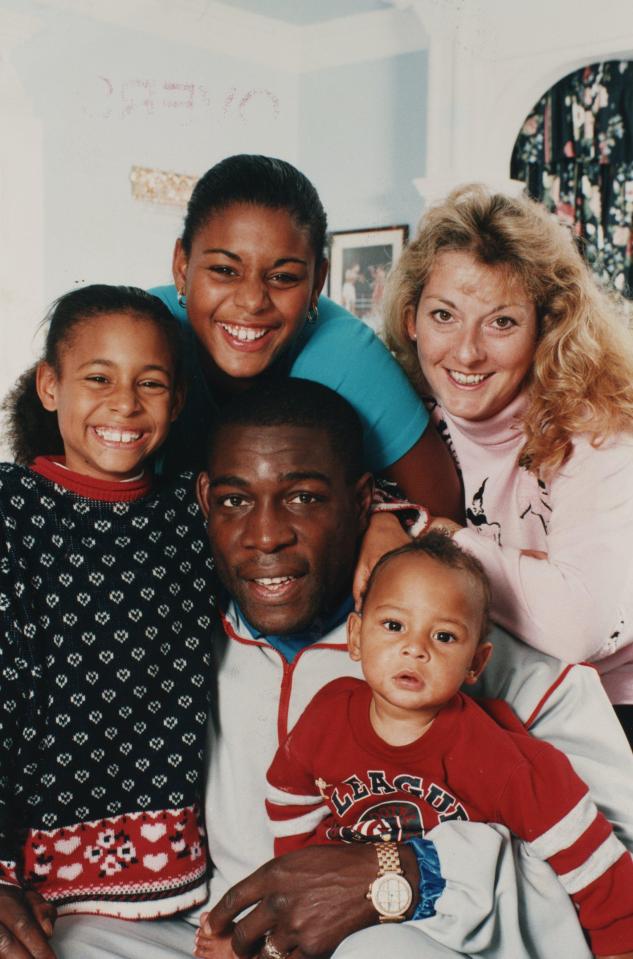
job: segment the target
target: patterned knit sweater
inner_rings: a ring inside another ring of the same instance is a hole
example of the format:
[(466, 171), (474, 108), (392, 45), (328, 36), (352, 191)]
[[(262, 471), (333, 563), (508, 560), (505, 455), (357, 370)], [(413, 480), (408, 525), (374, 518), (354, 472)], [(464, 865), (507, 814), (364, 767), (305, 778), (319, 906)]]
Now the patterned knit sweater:
[(32, 887), (56, 904), (59, 913), (88, 912), (131, 918), (166, 916), (205, 900), (207, 863), (201, 812), (202, 770), (210, 689), (210, 627), (214, 615), (212, 567), (202, 521), (187, 473), (154, 492), (146, 479), (125, 483), (103, 482), (73, 473), (42, 457), (30, 469), (0, 463), (0, 615), (3, 627), (0, 642), (0, 882)]

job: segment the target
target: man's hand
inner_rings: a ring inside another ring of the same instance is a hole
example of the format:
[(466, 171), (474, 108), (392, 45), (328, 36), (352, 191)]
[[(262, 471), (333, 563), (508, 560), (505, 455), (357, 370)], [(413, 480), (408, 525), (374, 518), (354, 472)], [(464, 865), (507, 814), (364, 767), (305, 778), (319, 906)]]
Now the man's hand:
[[(292, 959), (326, 959), (348, 935), (378, 922), (378, 916), (366, 895), (372, 881), (378, 876), (378, 865), (375, 850), (370, 842), (348, 845), (311, 846), (270, 861), (230, 890), (209, 914), (208, 922), (215, 935), (219, 935), (226, 931), (239, 913), (258, 903), (247, 916), (235, 923), (232, 940), (233, 949), (238, 956), (251, 956), (260, 950), (266, 933), (270, 932), (273, 946), (282, 953), (292, 953)], [(409, 847), (400, 846), (402, 865), (415, 891), (418, 882), (416, 857)]]
[(353, 592), (356, 609), (360, 609), (360, 601), (373, 567), (385, 553), (411, 542), (409, 535), (404, 531), (396, 516), (387, 512), (373, 513), (370, 519), (368, 528), (361, 544), (359, 557), (354, 577)]
[(13, 886), (1, 885), (0, 890), (0, 959), (55, 959), (55, 954), (46, 940), (52, 936), (56, 913), (55, 907), (42, 898), (38, 893), (31, 891), (26, 892)]

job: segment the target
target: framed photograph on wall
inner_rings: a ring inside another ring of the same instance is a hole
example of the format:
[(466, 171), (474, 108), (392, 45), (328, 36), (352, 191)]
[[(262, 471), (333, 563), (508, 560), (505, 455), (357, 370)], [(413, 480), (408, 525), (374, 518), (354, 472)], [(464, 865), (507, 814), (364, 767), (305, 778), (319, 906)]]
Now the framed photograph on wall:
[(408, 237), (408, 227), (404, 225), (333, 232), (329, 235), (329, 250), (330, 258), (328, 296), (368, 324), (371, 328), (380, 334), (382, 325), (382, 302), (386, 274), (401, 252)]

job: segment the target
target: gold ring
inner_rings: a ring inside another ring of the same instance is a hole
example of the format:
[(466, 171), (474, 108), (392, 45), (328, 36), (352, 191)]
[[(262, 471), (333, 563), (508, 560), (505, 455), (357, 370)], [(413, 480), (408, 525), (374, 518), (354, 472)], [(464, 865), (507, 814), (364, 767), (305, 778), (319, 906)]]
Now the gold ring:
[(263, 950), (268, 959), (289, 959), (291, 952), (289, 951), (280, 951), (271, 941), (271, 934), (269, 931), (265, 936), (265, 940)]

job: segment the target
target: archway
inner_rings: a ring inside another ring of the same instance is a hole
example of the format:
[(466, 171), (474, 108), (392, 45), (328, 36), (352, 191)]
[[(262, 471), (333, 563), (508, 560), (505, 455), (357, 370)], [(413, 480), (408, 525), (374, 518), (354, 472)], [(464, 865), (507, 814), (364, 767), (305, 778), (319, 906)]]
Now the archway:
[(531, 195), (542, 202), (574, 231), (593, 270), (631, 297), (633, 290), (633, 60), (610, 60), (579, 68), (563, 77), (542, 96), (525, 119), (515, 143), (510, 167), (511, 177), (525, 182)]

